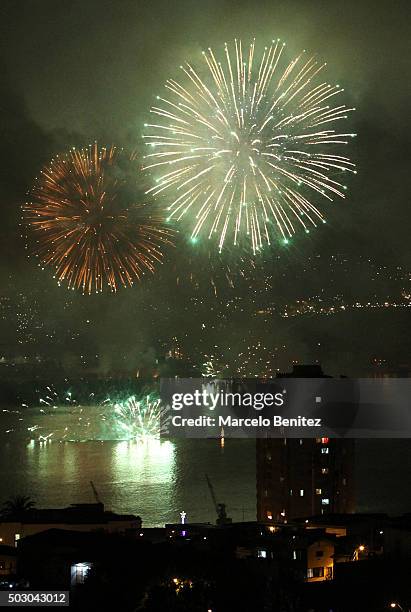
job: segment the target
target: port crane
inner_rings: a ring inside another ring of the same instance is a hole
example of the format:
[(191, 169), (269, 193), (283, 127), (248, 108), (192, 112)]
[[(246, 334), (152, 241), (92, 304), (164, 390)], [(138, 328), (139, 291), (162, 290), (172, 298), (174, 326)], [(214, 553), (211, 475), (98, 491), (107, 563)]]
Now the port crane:
[(226, 504), (217, 502), (213, 486), (211, 481), (207, 474), (205, 474), (206, 480), (217, 516), (216, 523), (218, 525), (224, 525), (232, 522), (232, 519), (227, 516), (226, 509)]

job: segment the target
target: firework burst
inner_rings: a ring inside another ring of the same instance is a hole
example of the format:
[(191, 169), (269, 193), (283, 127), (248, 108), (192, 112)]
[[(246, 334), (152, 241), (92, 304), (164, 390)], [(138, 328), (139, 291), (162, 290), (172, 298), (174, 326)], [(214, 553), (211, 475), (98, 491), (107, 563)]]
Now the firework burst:
[(35, 252), (43, 266), (53, 267), (59, 283), (66, 282), (70, 289), (81, 289), (84, 293), (101, 292), (105, 285), (115, 292), (120, 286), (130, 286), (147, 272), (153, 273), (157, 264), (163, 260), (162, 246), (170, 242), (172, 232), (163, 225), (163, 218), (150, 204), (135, 204), (138, 187), (135, 180), (137, 160), (135, 152), (128, 156), (122, 149), (99, 147), (96, 143), (87, 148), (79, 150), (74, 149), (54, 159), (43, 169), (30, 194), (32, 200), (23, 206), (24, 218), (36, 241)]
[(355, 172), (354, 165), (348, 158), (340, 154), (341, 145), (347, 144), (354, 134), (336, 130), (334, 126), (346, 118), (353, 109), (337, 101), (343, 92), (339, 85), (329, 85), (319, 76), (326, 64), (303, 53), (291, 61), (285, 59), (284, 44), (277, 40), (258, 54), (254, 41), (247, 48), (237, 39), (231, 49), (226, 43), (221, 62), (211, 49), (203, 53), (203, 65), (198, 70), (188, 63), (181, 67), (184, 76), (181, 81), (170, 79), (166, 82), (167, 96), (158, 98), (158, 104), (150, 110), (158, 121), (146, 125), (144, 139), (150, 150), (145, 156), (144, 168), (154, 176), (155, 184), (147, 192), (163, 198), (168, 197), (168, 218), (186, 221), (193, 243), (201, 236), (215, 240), (220, 251), (228, 239), (234, 245), (251, 245), (253, 253), (279, 239), (286, 244), (299, 227), (308, 233), (311, 228), (324, 221), (324, 216), (311, 200), (312, 196), (332, 201), (336, 197), (344, 198), (346, 186), (341, 179), (346, 172)]
[(124, 400), (115, 403), (113, 416), (115, 420), (116, 428), (120, 434), (131, 440), (136, 439), (159, 438), (161, 433), (166, 433), (162, 428), (163, 417), (165, 417), (165, 409), (161, 404), (161, 400), (148, 395), (138, 399), (133, 395)]
[(3, 410), (3, 419), (0, 423), (6, 434), (23, 434), (34, 442), (94, 440), (136, 440), (159, 439), (161, 434), (167, 434), (169, 415), (169, 410), (163, 406), (156, 392), (140, 391), (137, 396), (128, 392), (119, 394), (114, 398), (107, 396), (103, 399), (91, 393), (83, 397), (84, 401), (77, 401), (73, 392), (69, 390), (61, 394), (51, 383), (45, 389), (37, 401), (36, 405), (31, 406), (27, 403), (22, 403), (20, 410)]

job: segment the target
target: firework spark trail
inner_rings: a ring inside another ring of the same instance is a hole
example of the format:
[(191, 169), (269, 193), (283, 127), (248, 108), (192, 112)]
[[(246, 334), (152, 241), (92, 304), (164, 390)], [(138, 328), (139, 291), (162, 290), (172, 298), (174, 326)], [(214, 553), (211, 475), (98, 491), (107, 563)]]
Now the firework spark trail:
[(126, 393), (114, 398), (109, 397), (94, 402), (95, 394), (91, 392), (85, 404), (79, 403), (70, 390), (61, 395), (49, 384), (38, 399), (38, 405), (31, 407), (26, 403), (21, 404), (22, 409), (30, 410), (2, 410), (3, 413), (15, 414), (12, 427), (5, 430), (5, 433), (23, 433), (33, 442), (96, 440), (133, 440), (140, 441), (159, 437), (167, 432), (168, 412), (155, 393), (142, 393), (137, 396)]
[(209, 238), (214, 238), (220, 251), (229, 237), (234, 245), (250, 241), (254, 253), (279, 236), (285, 244), (300, 226), (308, 234), (309, 228), (325, 221), (321, 211), (307, 198), (313, 194), (332, 201), (335, 196), (344, 198), (346, 186), (341, 182), (341, 174), (355, 171), (355, 165), (346, 157), (339, 154), (339, 148), (355, 135), (335, 130), (332, 124), (346, 118), (353, 109), (333, 101), (344, 91), (338, 85), (332, 86), (318, 79), (325, 65), (313, 57), (307, 58), (304, 52), (290, 62), (285, 61), (284, 44), (276, 40), (257, 57), (254, 41), (246, 50), (241, 41), (235, 40), (233, 51), (226, 43), (222, 60), (218, 60), (211, 49), (202, 53), (205, 64), (200, 71), (187, 63), (182, 67), (184, 82), (169, 79), (166, 83), (168, 97), (158, 97), (158, 105), (152, 107), (151, 113), (158, 117), (158, 123), (146, 124), (146, 132), (143, 136), (151, 151), (145, 155), (145, 169), (155, 178), (155, 184), (146, 192), (173, 200), (167, 207), (169, 218), (189, 220), (192, 241), (203, 234)]
[(147, 272), (153, 273), (157, 264), (162, 261), (162, 246), (170, 242), (172, 232), (164, 227), (162, 216), (149, 205), (138, 205), (133, 201), (135, 184), (130, 184), (130, 172), (135, 178), (135, 166), (128, 174), (122, 170), (127, 164), (136, 165), (136, 154), (127, 155), (122, 149), (99, 147), (96, 143), (87, 148), (79, 150), (74, 149), (52, 160), (48, 167), (43, 169), (30, 194), (31, 200), (23, 206), (24, 218), (36, 240), (35, 254), (39, 257), (42, 265), (55, 268), (55, 275), (59, 282), (66, 282), (71, 289), (80, 289), (84, 293), (101, 292), (106, 284), (114, 292), (120, 286), (130, 286)]
[[(211, 248), (203, 248), (202, 244), (195, 251), (184, 243), (183, 250), (179, 250), (183, 255), (184, 267), (178, 262), (169, 262), (169, 266), (164, 266), (160, 274), (160, 279), (166, 280), (175, 279), (177, 287), (183, 287), (187, 284), (196, 290), (200, 288), (210, 288), (216, 298), (222, 289), (233, 289), (246, 275), (252, 269), (256, 270), (256, 258), (246, 252), (234, 254), (225, 249), (224, 254), (219, 253)], [(208, 273), (204, 275), (205, 265)]]

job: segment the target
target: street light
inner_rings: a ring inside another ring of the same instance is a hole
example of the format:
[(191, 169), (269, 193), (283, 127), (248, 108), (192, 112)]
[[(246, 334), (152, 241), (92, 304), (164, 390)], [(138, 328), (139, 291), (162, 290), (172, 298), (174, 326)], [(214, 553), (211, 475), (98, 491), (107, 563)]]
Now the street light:
[(354, 550), (352, 558), (353, 561), (359, 561), (360, 559), (360, 553), (364, 553), (366, 550), (366, 546), (362, 544), (357, 547)]
[[(402, 612), (406, 612), (406, 610), (397, 602), (391, 602), (389, 605), (389, 607), (393, 609), (397, 609), (401, 611)], [(407, 611), (409, 612), (409, 610)]]

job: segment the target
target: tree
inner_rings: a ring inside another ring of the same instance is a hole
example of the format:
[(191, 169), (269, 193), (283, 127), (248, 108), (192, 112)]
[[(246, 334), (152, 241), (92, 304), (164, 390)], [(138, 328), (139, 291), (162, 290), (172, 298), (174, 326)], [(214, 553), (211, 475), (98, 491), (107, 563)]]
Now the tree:
[(1, 514), (3, 518), (15, 517), (17, 518), (23, 516), (35, 507), (35, 502), (28, 496), (17, 495), (7, 500), (3, 505), (1, 510)]

